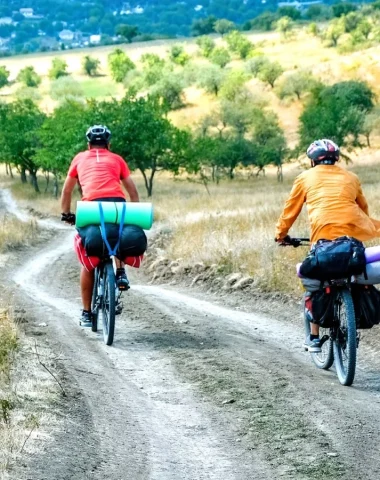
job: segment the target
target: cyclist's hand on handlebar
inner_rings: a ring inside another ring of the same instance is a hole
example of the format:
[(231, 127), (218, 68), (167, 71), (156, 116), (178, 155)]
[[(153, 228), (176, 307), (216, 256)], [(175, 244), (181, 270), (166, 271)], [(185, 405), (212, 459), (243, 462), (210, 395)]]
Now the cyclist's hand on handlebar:
[(288, 235), (285, 236), (285, 237), (281, 239), (279, 238), (275, 238), (275, 242), (282, 246), (290, 245), (291, 237)]
[(74, 213), (68, 212), (70, 213), (62, 213), (61, 216), (61, 221), (65, 222), (71, 225), (75, 225), (76, 217)]
[(296, 248), (296, 247), (300, 246), (302, 242), (301, 240), (296, 238), (292, 238), (288, 235), (287, 235), (282, 239), (276, 239), (275, 241), (281, 246), (292, 246)]

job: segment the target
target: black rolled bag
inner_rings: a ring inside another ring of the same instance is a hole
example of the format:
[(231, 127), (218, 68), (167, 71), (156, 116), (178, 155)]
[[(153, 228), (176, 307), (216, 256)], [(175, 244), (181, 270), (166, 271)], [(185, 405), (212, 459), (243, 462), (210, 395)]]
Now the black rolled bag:
[[(128, 257), (141, 256), (147, 249), (147, 238), (143, 229), (139, 226), (126, 224), (123, 228), (122, 234), (120, 239), (120, 243), (117, 256), (122, 260)], [(77, 230), (81, 238), (85, 249), (88, 256), (92, 256), (101, 257), (108, 254), (108, 250), (103, 240), (101, 233), (101, 226), (90, 225), (85, 227), (78, 227)], [(105, 228), (107, 239), (112, 249), (115, 247), (119, 238), (119, 225), (106, 223)]]
[(349, 278), (353, 275), (359, 275), (365, 273), (366, 267), (365, 248), (362, 242), (354, 238), (345, 236), (331, 241), (322, 239), (318, 240), (300, 266), (300, 274), (304, 277), (321, 280), (319, 281)]

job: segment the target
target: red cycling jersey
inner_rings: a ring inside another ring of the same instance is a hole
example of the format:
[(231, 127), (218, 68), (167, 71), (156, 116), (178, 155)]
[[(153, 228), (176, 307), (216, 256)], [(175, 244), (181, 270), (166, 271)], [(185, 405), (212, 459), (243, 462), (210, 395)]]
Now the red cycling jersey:
[(73, 178), (77, 178), (82, 190), (82, 200), (89, 201), (100, 198), (113, 197), (119, 197), (126, 198), (123, 190), (120, 181), (130, 176), (130, 171), (124, 159), (106, 149), (100, 148), (93, 148), (89, 150), (82, 152), (75, 156), (69, 169), (68, 175)]

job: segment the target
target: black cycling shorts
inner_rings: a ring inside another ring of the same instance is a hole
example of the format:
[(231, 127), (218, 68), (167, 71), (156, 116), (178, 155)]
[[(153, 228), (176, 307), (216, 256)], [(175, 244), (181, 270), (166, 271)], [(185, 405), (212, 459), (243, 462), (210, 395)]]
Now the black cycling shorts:
[(93, 199), (92, 201), (110, 202), (126, 202), (126, 199), (122, 197), (107, 197), (103, 198)]

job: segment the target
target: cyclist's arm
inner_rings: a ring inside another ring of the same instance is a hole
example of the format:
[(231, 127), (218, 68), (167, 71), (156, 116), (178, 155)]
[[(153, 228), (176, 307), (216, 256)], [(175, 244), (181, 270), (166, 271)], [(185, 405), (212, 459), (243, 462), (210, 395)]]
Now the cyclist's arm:
[(72, 178), (74, 177), (67, 176), (67, 177), (63, 186), (61, 198), (61, 209), (62, 213), (69, 213), (71, 210), (71, 203), (72, 193), (77, 183), (77, 178)]
[(286, 202), (282, 213), (276, 225), (276, 229), (275, 238), (279, 240), (285, 238), (288, 232), (300, 213), (302, 209), (306, 197), (303, 185), (302, 179), (298, 177), (294, 182), (293, 187), (289, 196)]
[(362, 211), (367, 215), (369, 215), (369, 211), (368, 204), (362, 190), (360, 183), (359, 184), (358, 191), (356, 199), (356, 202)]
[(121, 180), (122, 184), (125, 188), (130, 198), (131, 203), (132, 202), (139, 202), (139, 195), (136, 186), (134, 182), (130, 176), (128, 176), (128, 177)]

